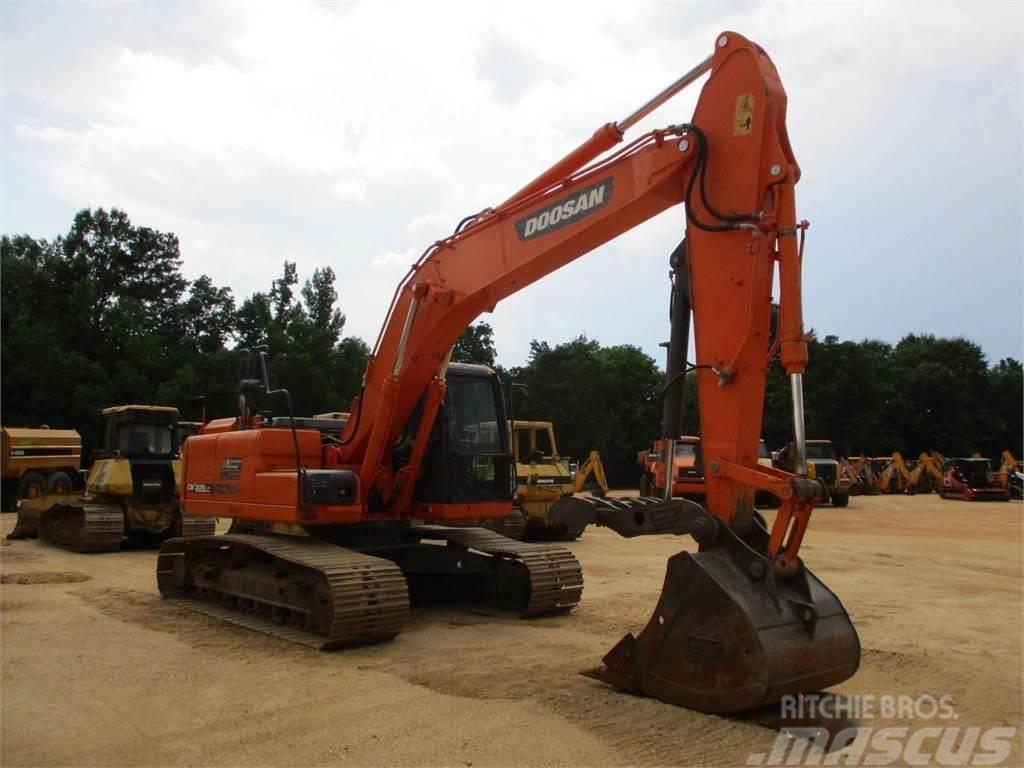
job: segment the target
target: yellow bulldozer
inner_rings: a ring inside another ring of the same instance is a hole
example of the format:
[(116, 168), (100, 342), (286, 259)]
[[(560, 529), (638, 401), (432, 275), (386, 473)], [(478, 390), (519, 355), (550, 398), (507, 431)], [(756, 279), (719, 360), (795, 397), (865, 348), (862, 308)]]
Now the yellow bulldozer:
[(184, 516), (179, 500), (181, 471), (178, 412), (176, 408), (147, 405), (123, 405), (102, 409), (99, 414), (96, 445), (83, 494), (50, 493), (20, 502), (16, 527), (8, 538), (16, 539), (37, 537), (53, 545), (79, 552), (117, 551), (126, 539), (137, 545), (156, 545), (170, 537), (210, 535), (215, 531), (215, 518)]
[(596, 484), (593, 493), (603, 498), (608, 493), (608, 486), (599, 451), (591, 451), (587, 459), (574, 473), (570, 471), (570, 462), (558, 454), (553, 424), (549, 421), (516, 421), (510, 424), (516, 469), (515, 507), (520, 511), (524, 519), (524, 535), (527, 540), (568, 541), (577, 539), (583, 532), (583, 528), (563, 521), (551, 514), (552, 505), (559, 499), (583, 491), (592, 477)]

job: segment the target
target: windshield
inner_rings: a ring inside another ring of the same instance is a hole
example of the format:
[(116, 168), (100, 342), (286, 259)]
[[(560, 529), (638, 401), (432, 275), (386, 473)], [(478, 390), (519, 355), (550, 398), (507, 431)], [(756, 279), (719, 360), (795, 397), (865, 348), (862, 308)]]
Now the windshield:
[(165, 456), (171, 454), (174, 432), (171, 425), (136, 424), (121, 424), (118, 434), (118, 443), (117, 448), (123, 453), (133, 455)]
[(770, 458), (770, 455), (767, 449), (766, 444), (764, 440), (759, 440), (759, 458)]
[(516, 427), (516, 449), (517, 461), (525, 463), (533, 458), (537, 458), (536, 454), (532, 455), (533, 451), (539, 452), (540, 456), (538, 460), (543, 461), (553, 456), (552, 442), (547, 428), (527, 427)]
[(677, 443), (675, 447), (675, 456), (685, 458), (696, 458), (696, 445), (691, 443)]
[(965, 474), (988, 474), (991, 470), (991, 466), (988, 460), (983, 459), (981, 460), (957, 460), (956, 465), (958, 470)]
[(806, 454), (808, 459), (816, 459), (820, 460), (835, 459), (834, 451), (831, 445), (827, 443), (821, 444), (812, 444), (808, 443), (806, 446)]
[(450, 376), (448, 382), (448, 397), (450, 405), (448, 413), (452, 446), (458, 454), (489, 454), (504, 453), (502, 434), (505, 428), (504, 421), (499, 431), (494, 387), (490, 379), (476, 379), (459, 376)]

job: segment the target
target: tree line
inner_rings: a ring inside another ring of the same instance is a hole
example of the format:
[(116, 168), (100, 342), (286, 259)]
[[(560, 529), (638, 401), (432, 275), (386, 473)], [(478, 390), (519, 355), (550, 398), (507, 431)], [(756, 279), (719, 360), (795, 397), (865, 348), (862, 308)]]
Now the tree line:
[[(0, 340), (1, 344), (0, 417), (5, 425), (77, 427), (89, 449), (98, 407), (129, 403), (169, 404), (196, 419), (192, 398), (203, 394), (211, 417), (234, 415), (241, 349), (266, 345), (273, 361), (274, 385), (289, 388), (298, 414), (346, 410), (357, 392), (370, 350), (361, 338), (346, 335), (332, 268), (318, 269), (302, 281), (296, 263), (286, 262), (269, 287), (237, 302), (230, 287), (218, 286), (205, 274), (191, 281), (183, 277), (177, 236), (133, 224), (121, 210), (87, 209), (77, 213), (69, 231), (50, 240), (4, 235), (0, 244)], [(896, 449), (910, 456), (932, 448), (949, 455), (997, 455), (1006, 448), (1022, 455), (1024, 380), (1020, 361), (1005, 358), (990, 366), (979, 346), (965, 339), (910, 334), (894, 345), (874, 340), (856, 342), (812, 334), (805, 384), (807, 436), (832, 439), (843, 454), (887, 455)], [(660, 362), (633, 345), (606, 346), (585, 337), (554, 345), (534, 339), (526, 364), (505, 369), (498, 365), (492, 327), (482, 321), (464, 331), (452, 359), (493, 366), (505, 382), (525, 385), (509, 404), (516, 417), (554, 421), (561, 454), (581, 458), (597, 448), (614, 485), (634, 485), (637, 478), (636, 453), (659, 435), (664, 375)], [(770, 448), (780, 448), (791, 435), (788, 380), (776, 362), (769, 371), (762, 432)], [(693, 375), (686, 382), (686, 432), (700, 433)]]
[(370, 350), (360, 338), (344, 335), (345, 317), (338, 309), (333, 269), (317, 269), (301, 284), (295, 263), (285, 262), (280, 276), (266, 289), (237, 302), (230, 287), (218, 286), (205, 274), (191, 281), (182, 276), (179, 239), (173, 234), (133, 225), (125, 211), (86, 208), (76, 215), (68, 233), (49, 240), (4, 235), (0, 244), (0, 334), (2, 375), (0, 379), (0, 417), (5, 425), (75, 427), (82, 435), (86, 452), (92, 443), (97, 408), (118, 404), (159, 404), (177, 406), (185, 419), (200, 417), (192, 400), (202, 394), (211, 417), (231, 416), (237, 412), (237, 384), (241, 373), (238, 349), (266, 345), (274, 362), (274, 385), (289, 388), (299, 411), (307, 413), (346, 410), (358, 388)]
[[(842, 341), (831, 335), (820, 338), (812, 332), (809, 344), (810, 361), (804, 377), (805, 421), (808, 439), (831, 439), (841, 455), (887, 456), (896, 450), (911, 458), (926, 450), (937, 450), (948, 456), (968, 456), (976, 452), (993, 459), (1009, 449), (1020, 459), (1024, 440), (1024, 380), (1021, 363), (1009, 357), (990, 366), (979, 346), (965, 339), (910, 334), (894, 345), (879, 341)], [(582, 337), (556, 346), (534, 340), (526, 365), (504, 371), (504, 379), (525, 383), (529, 395), (514, 404), (516, 418), (554, 421), (560, 453), (584, 458), (592, 448), (600, 451), (612, 483), (634, 486), (639, 477), (635, 453), (660, 435), (664, 368), (640, 349), (631, 345), (607, 346)], [(792, 439), (790, 383), (778, 360), (768, 369), (762, 431), (768, 449), (779, 449)], [(695, 375), (687, 375), (684, 393), (684, 432), (701, 434)], [(478, 350), (481, 333), (478, 325), (475, 346), (463, 351), (463, 361), (488, 362), (494, 359), (493, 349), (483, 357), (466, 354)]]

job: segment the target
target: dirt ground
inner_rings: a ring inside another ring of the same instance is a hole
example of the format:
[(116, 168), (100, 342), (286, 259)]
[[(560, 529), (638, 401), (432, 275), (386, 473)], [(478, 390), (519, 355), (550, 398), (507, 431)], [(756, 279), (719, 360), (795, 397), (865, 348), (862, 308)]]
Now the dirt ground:
[[(754, 721), (704, 715), (616, 692), (577, 673), (598, 660), (627, 631), (639, 631), (647, 621), (659, 595), (667, 556), (694, 545), (687, 539), (664, 537), (624, 540), (605, 530), (591, 530), (570, 546), (583, 565), (586, 585), (582, 603), (570, 616), (523, 621), (441, 610), (415, 611), (409, 627), (394, 643), (327, 654), (228, 625), (160, 601), (155, 584), (155, 553), (140, 551), (78, 556), (28, 541), (4, 542), (0, 550), (0, 658), (0, 764), (18, 765), (744, 765), (749, 754), (771, 751), (777, 732)], [(854, 497), (849, 508), (816, 510), (802, 553), (807, 564), (842, 598), (860, 633), (864, 656), (858, 674), (835, 690), (845, 694), (951, 696), (959, 727), (1022, 727), (1022, 624), (1024, 589), (1021, 503), (972, 503), (917, 497)], [(875, 720), (861, 725), (922, 727), (924, 722)], [(1006, 766), (1024, 763), (1019, 732)], [(2, 515), (3, 535), (13, 528), (14, 515)]]

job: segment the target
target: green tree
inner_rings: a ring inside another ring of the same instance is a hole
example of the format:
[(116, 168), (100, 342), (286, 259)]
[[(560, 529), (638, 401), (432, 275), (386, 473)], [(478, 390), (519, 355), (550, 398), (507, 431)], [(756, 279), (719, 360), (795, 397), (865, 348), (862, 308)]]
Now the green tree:
[(133, 226), (126, 213), (117, 209), (85, 209), (76, 214), (71, 229), (59, 242), (63, 257), (56, 263), (55, 276), (61, 283), (74, 284), (81, 298), (88, 298), (91, 305), (83, 316), (88, 318), (91, 329), (96, 333), (124, 332), (126, 320), (148, 319), (151, 328), (157, 326), (163, 313), (175, 305), (188, 284), (180, 272), (181, 262), (178, 238), (172, 233), (163, 233), (150, 228)]
[(987, 400), (993, 425), (988, 442), (981, 448), (986, 456), (995, 457), (1000, 456), (1003, 450), (1009, 450), (1020, 460), (1024, 455), (1024, 388), (1024, 370), (1021, 362), (1013, 358), (1008, 358), (1000, 360), (989, 372), (989, 393)]
[(177, 317), (177, 303), (188, 284), (180, 273), (181, 260), (176, 235), (134, 225), (122, 210), (87, 209), (77, 213), (68, 233), (49, 241), (20, 236), (3, 238), (3, 418), (5, 423), (37, 424), (42, 422), (79, 428), (88, 446), (97, 408), (117, 402), (152, 400), (156, 382), (169, 376), (168, 343), (175, 335), (171, 326)]
[(236, 321), (234, 299), (230, 288), (215, 286), (207, 275), (202, 275), (190, 285), (188, 296), (175, 307), (177, 318), (174, 323), (181, 347), (192, 353), (210, 353), (224, 348), (225, 344), (233, 335)]
[(257, 292), (244, 300), (235, 315), (235, 333), (240, 347), (246, 349), (253, 349), (268, 342), (268, 334), (273, 317), (270, 299), (267, 294)]
[[(353, 398), (358, 392), (370, 351), (362, 340), (342, 337), (346, 317), (337, 306), (338, 296), (335, 286), (335, 272), (329, 267), (315, 270), (297, 295), (292, 287), (299, 284), (299, 275), (295, 263), (285, 261), (280, 277), (274, 280), (268, 293), (258, 292), (243, 301), (234, 318), (239, 346), (250, 349), (266, 344), (272, 363), (272, 386), (289, 390), (297, 414), (347, 410)], [(284, 406), (280, 402), (271, 404), (278, 413), (284, 413)]]
[(633, 346), (602, 347), (598, 342), (582, 336), (570, 342), (553, 346), (545, 342), (532, 341), (528, 365), (512, 373), (512, 378), (527, 385), (529, 395), (516, 411), (517, 417), (553, 421), (561, 454), (582, 458), (592, 449), (600, 450), (610, 483), (633, 487), (637, 478), (636, 453), (639, 447), (650, 442), (657, 435), (661, 412), (660, 393), (663, 377), (652, 358)]
[(489, 366), (493, 368), (495, 365), (496, 353), (493, 337), (493, 328), (486, 322), (480, 322), (466, 328), (460, 335), (454, 347), (452, 358), (454, 362), (470, 363)]
[(980, 441), (993, 427), (986, 405), (988, 371), (984, 355), (977, 345), (963, 338), (945, 339), (932, 336), (911, 334), (903, 338), (894, 348), (890, 374), (898, 385), (895, 389), (893, 408), (891, 415), (900, 442), (893, 447), (910, 456), (923, 449), (937, 449), (949, 455), (969, 455), (972, 451), (981, 449)]

